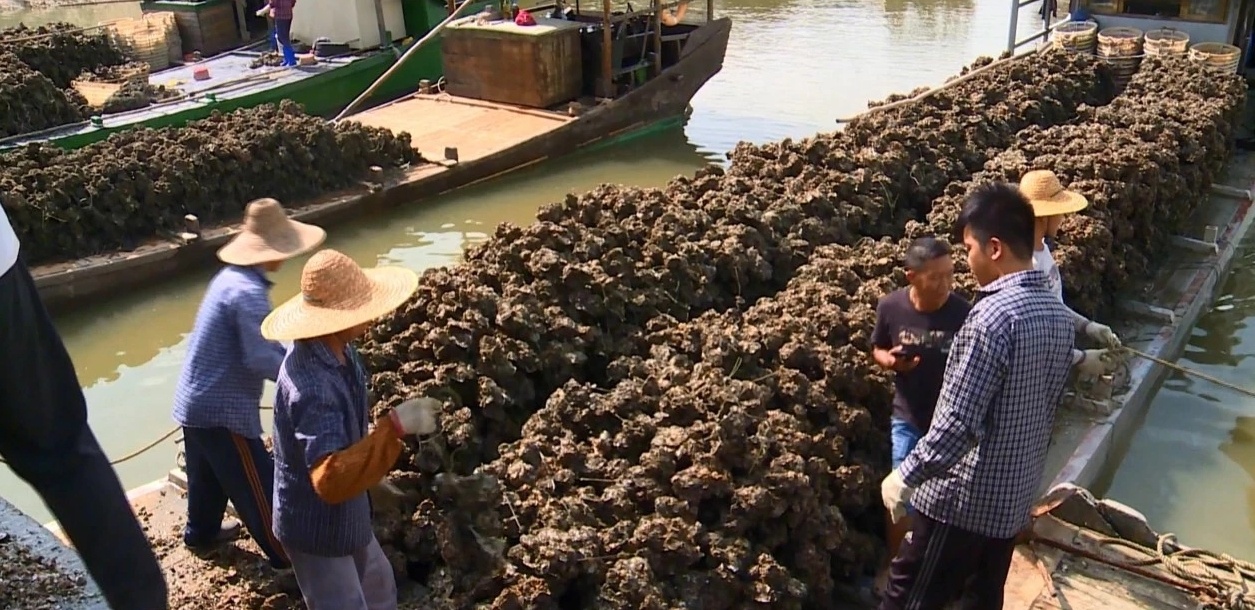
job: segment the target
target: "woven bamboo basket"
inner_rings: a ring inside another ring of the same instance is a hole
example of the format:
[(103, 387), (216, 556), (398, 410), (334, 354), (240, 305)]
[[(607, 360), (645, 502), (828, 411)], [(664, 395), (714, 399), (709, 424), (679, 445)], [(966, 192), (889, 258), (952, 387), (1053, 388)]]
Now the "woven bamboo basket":
[(1070, 21), (1057, 26), (1052, 33), (1052, 40), (1055, 47), (1078, 53), (1094, 54), (1097, 44), (1098, 23), (1094, 21)]
[(139, 18), (118, 19), (102, 24), (119, 47), (139, 61), (147, 62), (153, 71), (167, 68), (171, 64), (168, 41), (168, 30), (163, 18), (150, 18), (146, 15)]
[(1241, 51), (1239, 47), (1221, 43), (1204, 42), (1193, 45), (1189, 50), (1190, 59), (1201, 62), (1209, 67), (1229, 73), (1236, 73), (1241, 59)]
[(183, 57), (182, 42), (175, 13), (166, 11), (168, 12), (160, 12), (144, 13), (143, 18), (147, 20), (154, 21), (162, 25), (166, 31), (166, 39), (167, 52), (170, 63), (175, 64), (181, 63)]
[(1123, 27), (1112, 27), (1099, 32), (1098, 37), (1097, 54), (1108, 62), (1112, 69), (1115, 82), (1117, 87), (1122, 90), (1139, 68), (1143, 51), (1144, 37), (1142, 31), (1135, 28)]
[(83, 96), (90, 105), (97, 107), (102, 106), (116, 91), (132, 81), (143, 81), (148, 79), (149, 71), (146, 66), (145, 69), (132, 70), (122, 76), (119, 80), (110, 82), (77, 79), (70, 85)]
[(1144, 37), (1144, 52), (1146, 56), (1161, 56), (1184, 55), (1188, 52), (1189, 34), (1172, 28), (1160, 28), (1147, 31)]

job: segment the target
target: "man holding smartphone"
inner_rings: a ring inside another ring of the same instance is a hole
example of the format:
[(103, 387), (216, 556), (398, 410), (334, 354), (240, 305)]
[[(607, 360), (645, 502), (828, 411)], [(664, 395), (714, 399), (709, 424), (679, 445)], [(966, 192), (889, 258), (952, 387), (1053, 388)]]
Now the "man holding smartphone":
[[(942, 384), (949, 347), (954, 335), (963, 326), (972, 304), (953, 292), (954, 269), (950, 244), (933, 236), (916, 239), (908, 248), (904, 258), (908, 287), (894, 291), (882, 298), (877, 307), (877, 321), (872, 337), (872, 356), (876, 364), (895, 373), (891, 432), (893, 469), (898, 467), (929, 427)], [(886, 536), (890, 555), (876, 580), (876, 590), (882, 589), (887, 573), (888, 561), (897, 551), (910, 527), (908, 518), (894, 522), (890, 518)]]

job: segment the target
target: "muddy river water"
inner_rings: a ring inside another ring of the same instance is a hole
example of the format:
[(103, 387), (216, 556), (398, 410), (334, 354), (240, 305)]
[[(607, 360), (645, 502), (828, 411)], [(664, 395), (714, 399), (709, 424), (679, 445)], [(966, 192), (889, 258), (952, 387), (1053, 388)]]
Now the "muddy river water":
[[(396, 211), (329, 228), (328, 246), (341, 249), (363, 264), (398, 263), (418, 270), (452, 263), (501, 222), (527, 223), (539, 206), (604, 182), (659, 186), (673, 176), (716, 161), (739, 140), (761, 142), (833, 129), (833, 119), (864, 109), (866, 101), (940, 82), (980, 54), (996, 54), (1005, 46), (1010, 0), (716, 0), (717, 13), (733, 17), (735, 24), (724, 69), (696, 96), (690, 121), (682, 128), (593, 153), (560, 159), (490, 183)], [(1255, 559), (1255, 402), (1203, 383), (1175, 377), (1168, 381), (1111, 485), (1111, 494), (1144, 510), (1162, 530), (1175, 531), (1189, 542)], [(108, 454), (118, 459), (171, 430), (170, 402), (193, 317), (212, 267), (198, 273), (59, 317), (57, 321), (77, 367), (89, 404), (91, 423)], [(1226, 294), (1195, 332), (1184, 362), (1238, 383), (1249, 381), (1255, 344), (1255, 272), (1244, 265), (1229, 282)], [(85, 25), (138, 14), (136, 3), (116, 3), (45, 11), (0, 12), (0, 26), (66, 20)], [(171, 467), (178, 447), (172, 439), (116, 467), (127, 488), (162, 477)], [(42, 521), (51, 517), (33, 492), (7, 470), (0, 470), (0, 494)], [(296, 293), (300, 261), (277, 274), (276, 303)], [(1036, 18), (1032, 7), (1024, 10), (1022, 23)]]

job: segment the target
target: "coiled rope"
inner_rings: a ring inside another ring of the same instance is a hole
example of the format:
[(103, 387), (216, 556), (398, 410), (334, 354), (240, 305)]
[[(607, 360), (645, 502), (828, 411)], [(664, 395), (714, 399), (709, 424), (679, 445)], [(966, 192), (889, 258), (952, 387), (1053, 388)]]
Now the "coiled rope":
[[(1255, 579), (1255, 563), (1238, 559), (1226, 554), (1197, 549), (1181, 549), (1177, 543), (1176, 535), (1169, 533), (1158, 536), (1155, 549), (1151, 549), (1131, 541), (1093, 533), (1100, 544), (1125, 548), (1145, 556), (1141, 559), (1132, 559), (1129, 563), (1117, 562), (1127, 567), (1144, 567), (1160, 565), (1171, 575), (1208, 593), (1212, 598), (1212, 602), (1225, 610), (1255, 610), (1255, 596), (1247, 584)], [(1180, 550), (1169, 551), (1169, 546)]]

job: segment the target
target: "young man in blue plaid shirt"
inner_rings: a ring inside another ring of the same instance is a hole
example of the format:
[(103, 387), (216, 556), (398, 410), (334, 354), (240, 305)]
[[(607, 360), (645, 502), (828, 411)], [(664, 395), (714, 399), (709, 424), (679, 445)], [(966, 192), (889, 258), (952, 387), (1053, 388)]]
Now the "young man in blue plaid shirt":
[(961, 596), (964, 610), (996, 610), (1002, 607), (1003, 589), (1014, 549), (1014, 538), (1028, 522), (1030, 507), (1038, 493), (1056, 409), (1072, 366), (1076, 327), (1071, 313), (1050, 290), (1044, 273), (1033, 268), (1034, 212), (1026, 198), (1012, 185), (994, 184), (978, 188), (969, 198), (958, 221), (972, 271), (982, 288), (965, 324), (954, 337), (932, 425), (897, 469), (882, 484), (883, 501), (895, 520), (904, 516), (908, 500), (916, 512), (910, 536), (894, 558), (880, 610), (940, 609)]

